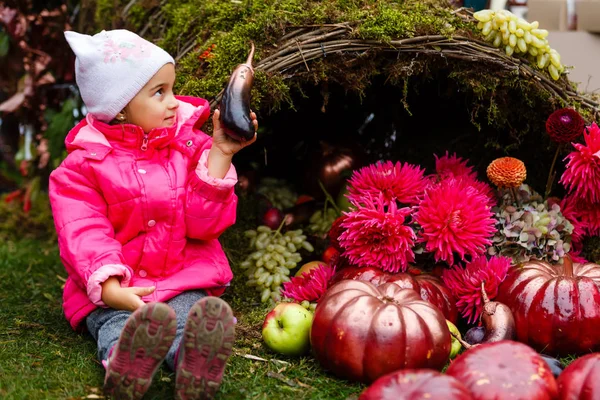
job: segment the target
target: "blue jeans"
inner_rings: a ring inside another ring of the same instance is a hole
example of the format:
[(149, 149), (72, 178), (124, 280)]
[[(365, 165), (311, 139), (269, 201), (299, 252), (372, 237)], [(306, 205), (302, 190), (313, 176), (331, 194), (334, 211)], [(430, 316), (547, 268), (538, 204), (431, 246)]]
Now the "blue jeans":
[[(98, 357), (100, 361), (106, 360), (112, 347), (116, 344), (129, 316), (133, 313), (129, 311), (117, 310), (109, 308), (98, 308), (86, 317), (86, 324), (89, 331), (98, 344)], [(183, 336), (183, 332), (189, 311), (196, 302), (207, 295), (205, 291), (201, 290), (187, 291), (165, 302), (175, 311), (177, 320), (177, 329), (175, 339), (166, 356), (165, 361), (169, 368), (175, 371), (175, 359)]]

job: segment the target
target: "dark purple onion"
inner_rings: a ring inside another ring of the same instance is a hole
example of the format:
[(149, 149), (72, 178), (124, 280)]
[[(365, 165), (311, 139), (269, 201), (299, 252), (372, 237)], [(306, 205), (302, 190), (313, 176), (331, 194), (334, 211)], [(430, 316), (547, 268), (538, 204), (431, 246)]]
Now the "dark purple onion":
[(550, 368), (555, 378), (557, 378), (563, 370), (565, 368), (561, 361), (557, 359), (550, 356), (544, 354), (540, 354), (540, 355), (548, 365)]
[(481, 343), (485, 335), (486, 331), (484, 327), (480, 326), (476, 327), (474, 327), (470, 329), (465, 333), (464, 340), (468, 343), (472, 345), (478, 344)]

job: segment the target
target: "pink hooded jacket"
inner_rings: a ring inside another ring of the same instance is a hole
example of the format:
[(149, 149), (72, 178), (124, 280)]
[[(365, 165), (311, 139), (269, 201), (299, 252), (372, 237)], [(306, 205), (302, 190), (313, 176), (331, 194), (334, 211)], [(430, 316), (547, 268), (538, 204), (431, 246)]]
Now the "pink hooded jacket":
[(217, 239), (224, 230), (235, 222), (237, 199), (233, 188), (238, 179), (233, 165), (223, 179), (208, 177), (207, 160), (212, 138), (197, 129), (208, 119), (210, 112), (208, 101), (198, 98), (178, 96), (177, 122), (173, 127), (155, 129), (146, 134), (136, 125), (109, 125), (97, 120), (90, 114), (68, 133), (65, 143), (69, 154), (50, 177), (50, 198), (62, 261), (69, 275), (64, 288), (63, 299), (64, 312), (73, 329), (82, 329), (81, 321), (97, 307), (106, 307), (101, 300), (101, 283), (111, 276), (120, 276), (122, 286), (155, 286), (156, 290), (151, 295), (143, 297), (143, 301), (165, 301), (186, 290), (205, 289), (212, 295), (221, 295), (233, 277), (225, 255)]

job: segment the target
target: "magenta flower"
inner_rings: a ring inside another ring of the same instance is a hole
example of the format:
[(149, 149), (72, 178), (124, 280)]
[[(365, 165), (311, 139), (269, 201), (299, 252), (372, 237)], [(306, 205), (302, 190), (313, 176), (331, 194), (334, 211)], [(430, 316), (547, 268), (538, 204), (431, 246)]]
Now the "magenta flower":
[(288, 298), (300, 303), (305, 300), (311, 302), (318, 301), (328, 288), (329, 283), (335, 272), (335, 268), (325, 264), (319, 266), (301, 274), (300, 276), (294, 277), (293, 276), (289, 282), (284, 282), (282, 286), (281, 293), (283, 297)]
[(446, 155), (439, 158), (435, 154), (436, 162), (436, 171), (439, 181), (446, 179), (461, 179), (467, 182), (479, 192), (484, 195), (489, 199), (488, 205), (491, 207), (495, 206), (497, 202), (494, 190), (490, 185), (477, 179), (477, 175), (471, 166), (467, 165), (468, 161), (456, 156), (454, 152), (451, 157), (446, 151)]
[(600, 203), (588, 204), (584, 202), (579, 202), (577, 205), (578, 212), (581, 217), (581, 221), (585, 228), (587, 235), (591, 236), (595, 236), (600, 235)]
[(479, 319), (483, 308), (483, 300), (481, 286), (485, 281), (485, 290), (490, 300), (494, 299), (498, 293), (498, 288), (505, 278), (511, 262), (510, 258), (504, 257), (493, 257), (488, 261), (485, 255), (476, 258), (471, 262), (466, 264), (465, 268), (458, 266), (443, 271), (442, 279), (445, 284), (451, 291), (457, 300), (456, 306), (463, 316), (469, 323), (473, 323)]
[(548, 118), (546, 122), (546, 130), (551, 139), (552, 140), (557, 143), (568, 143), (578, 138), (583, 133), (585, 126), (585, 121), (577, 111), (571, 108), (561, 108), (561, 109), (554, 111)]
[(382, 194), (386, 204), (393, 201), (397, 201), (405, 205), (416, 205), (423, 193), (428, 182), (424, 177), (424, 170), (418, 166), (406, 163), (397, 162), (394, 164), (390, 161), (372, 164), (362, 168), (354, 172), (349, 181), (347, 198), (354, 204), (361, 204), (366, 197), (377, 198)]
[(468, 160), (464, 160), (453, 153), (451, 157), (447, 150), (445, 155), (439, 158), (435, 154), (434, 156), (436, 160), (436, 171), (440, 178), (440, 179), (464, 177), (465, 176), (476, 178), (476, 174), (473, 170), (473, 168), (467, 165)]
[(575, 251), (581, 251), (583, 244), (583, 239), (588, 230), (587, 224), (584, 220), (582, 215), (586, 210), (581, 210), (573, 196), (565, 196), (559, 203), (561, 213), (573, 226), (573, 230), (571, 237), (572, 251), (568, 254), (572, 254)]
[(568, 189), (569, 193), (573, 194), (577, 201), (582, 201), (588, 203), (600, 203), (600, 171), (600, 129), (594, 122), (584, 135), (585, 144), (572, 143), (576, 150), (570, 153), (566, 158), (568, 161), (566, 165), (566, 169), (561, 177), (560, 182)]
[(454, 263), (454, 253), (458, 254), (460, 259), (464, 261), (466, 254), (474, 257), (482, 254), (491, 242), (490, 238), (495, 230), (495, 220), (488, 204), (490, 200), (464, 180), (447, 179), (427, 189), (423, 200), (419, 205), (414, 218), (421, 228), (421, 241), (426, 243), (426, 250), (434, 253), (436, 262), (443, 259), (450, 265)]
[(357, 204), (356, 209), (345, 213), (346, 217), (341, 223), (341, 227), (345, 229), (338, 238), (340, 244), (343, 249), (342, 255), (350, 260), (352, 264), (361, 267), (369, 266), (392, 272), (405, 271), (409, 263), (414, 261), (414, 253), (412, 249), (415, 243), (416, 237), (415, 233), (411, 227), (407, 225), (407, 218), (412, 212), (410, 207), (398, 208), (396, 201), (386, 205), (382, 194), (377, 201), (373, 201), (369, 195), (363, 199), (362, 204)]

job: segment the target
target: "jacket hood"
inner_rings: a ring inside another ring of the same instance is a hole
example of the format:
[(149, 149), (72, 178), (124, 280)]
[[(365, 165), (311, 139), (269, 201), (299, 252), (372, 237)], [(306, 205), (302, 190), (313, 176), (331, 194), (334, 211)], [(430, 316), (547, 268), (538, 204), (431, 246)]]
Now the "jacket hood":
[[(70, 130), (65, 139), (65, 144), (68, 154), (78, 149), (89, 150), (98, 150), (105, 154), (111, 151), (112, 147), (111, 142), (118, 141), (128, 144), (136, 145), (142, 142), (144, 133), (141, 127), (132, 124), (112, 125), (103, 122), (89, 114)], [(184, 125), (190, 125), (199, 129), (205, 123), (210, 114), (210, 107), (207, 100), (189, 96), (175, 96), (179, 103), (177, 111), (176, 123), (172, 127), (162, 128), (156, 128), (148, 132), (149, 146), (159, 147), (168, 144), (179, 132)]]

